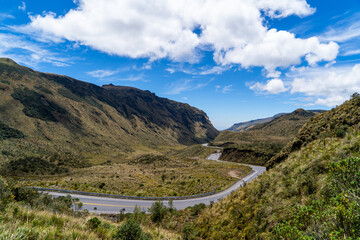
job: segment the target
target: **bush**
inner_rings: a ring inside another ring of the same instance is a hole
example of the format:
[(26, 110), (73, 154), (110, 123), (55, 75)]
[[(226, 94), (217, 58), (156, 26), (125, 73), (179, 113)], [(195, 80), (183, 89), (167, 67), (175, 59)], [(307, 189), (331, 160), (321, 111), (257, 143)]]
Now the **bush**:
[(124, 224), (119, 227), (114, 237), (115, 239), (124, 240), (147, 240), (152, 239), (151, 235), (147, 234), (144, 234), (138, 222), (132, 219), (128, 219)]
[(160, 201), (157, 201), (152, 204), (152, 205), (149, 209), (150, 214), (151, 212), (151, 220), (155, 223), (160, 224), (163, 219), (164, 218), (167, 211), (167, 207), (163, 205), (164, 204)]
[(20, 131), (16, 129), (10, 127), (0, 121), (0, 141), (3, 140), (10, 138), (23, 138), (25, 137), (23, 133)]
[(37, 118), (46, 121), (57, 121), (55, 115), (62, 114), (67, 114), (67, 111), (58, 105), (48, 100), (45, 96), (27, 88), (22, 89), (15, 89), (13, 94), (11, 96), (15, 99), (20, 101), (24, 107), (23, 111), (25, 115), (33, 118)]
[(51, 174), (51, 175), (64, 173), (68, 172), (68, 169), (51, 162), (48, 161), (42, 158), (38, 157), (28, 156), (30, 157), (26, 157), (15, 160), (12, 160), (3, 166), (2, 171), (8, 175), (15, 175), (34, 174), (38, 174), (42, 175), (47, 174)]
[(93, 230), (98, 228), (101, 224), (102, 223), (101, 220), (96, 217), (95, 217), (93, 218), (92, 218), (87, 221), (87, 225), (90, 230)]
[(203, 203), (199, 203), (201, 204), (197, 204), (190, 208), (191, 210), (191, 214), (192, 216), (196, 216), (200, 214), (206, 207), (207, 206)]

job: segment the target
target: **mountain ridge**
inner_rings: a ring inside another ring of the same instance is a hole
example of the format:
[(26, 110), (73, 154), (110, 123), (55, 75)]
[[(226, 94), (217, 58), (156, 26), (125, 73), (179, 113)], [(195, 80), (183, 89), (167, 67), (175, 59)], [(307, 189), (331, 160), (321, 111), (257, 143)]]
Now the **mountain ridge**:
[[(161, 98), (150, 92), (128, 87), (106, 86), (102, 87), (62, 75), (38, 72), (18, 64), (10, 59), (1, 58), (0, 63), (0, 121), (9, 128), (22, 132), (26, 136), (22, 138), (7, 138), (0, 143), (0, 151), (8, 152), (8, 155), (0, 154), (0, 158), (5, 159), (17, 156), (58, 152), (80, 154), (92, 157), (96, 155), (109, 155), (118, 156), (141, 149), (154, 149), (163, 145), (184, 145), (206, 142), (213, 139), (218, 133), (204, 112), (187, 104), (173, 101), (165, 98)], [(23, 151), (16, 151), (21, 147)]]

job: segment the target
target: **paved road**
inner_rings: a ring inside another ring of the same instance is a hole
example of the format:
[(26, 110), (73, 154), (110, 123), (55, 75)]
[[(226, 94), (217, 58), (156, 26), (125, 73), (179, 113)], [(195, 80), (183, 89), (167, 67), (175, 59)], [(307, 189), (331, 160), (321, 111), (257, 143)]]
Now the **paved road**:
[[(71, 194), (72, 198), (78, 198), (83, 204), (82, 209), (86, 209), (91, 212), (100, 213), (119, 213), (120, 209), (125, 209), (125, 212), (133, 212), (135, 206), (139, 206), (143, 210), (147, 211), (147, 209), (155, 202), (150, 200), (143, 200), (121, 199), (110, 198), (100, 197), (81, 195)], [(265, 167), (249, 165), (253, 171), (248, 175), (234, 184), (229, 188), (223, 191), (210, 196), (198, 198), (182, 200), (174, 200), (173, 205), (178, 209), (184, 209), (195, 204), (204, 203), (208, 205), (212, 202), (216, 202), (220, 200), (231, 193), (244, 185), (244, 183), (248, 183), (266, 171)], [(209, 156), (208, 159), (211, 160), (220, 161), (219, 158), (221, 155), (221, 153), (217, 153)], [(64, 196), (69, 195), (64, 193), (48, 192), (50, 195), (57, 196)], [(168, 201), (164, 201), (164, 205), (168, 205)]]

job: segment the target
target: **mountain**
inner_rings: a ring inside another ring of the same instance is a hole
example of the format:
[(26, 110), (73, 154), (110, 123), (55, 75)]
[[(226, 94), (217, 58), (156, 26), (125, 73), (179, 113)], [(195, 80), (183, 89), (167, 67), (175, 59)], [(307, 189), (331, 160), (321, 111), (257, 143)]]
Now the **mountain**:
[(245, 122), (236, 123), (226, 130), (235, 131), (245, 131), (256, 125), (269, 122), (276, 118), (277, 117), (281, 116), (287, 113), (280, 113), (271, 117), (258, 119), (254, 120), (247, 121)]
[(260, 165), (264, 165), (290, 141), (294, 138), (301, 127), (310, 119), (320, 113), (320, 110), (309, 111), (302, 109), (298, 109), (291, 113), (284, 114), (275, 118), (269, 122), (253, 125), (252, 127), (245, 131), (240, 132), (228, 131), (221, 132), (211, 144), (224, 147), (222, 158), (222, 160), (232, 161)]
[(360, 157), (360, 96), (356, 93), (352, 99), (333, 109), (315, 116), (303, 126), (293, 141), (289, 142), (283, 150), (273, 158), (270, 163), (271, 169), (243, 188), (238, 190), (223, 200), (206, 209), (195, 222), (196, 231), (199, 239), (329, 239), (360, 239)]
[(54, 153), (95, 158), (99, 156), (119, 156), (140, 150), (152, 149), (165, 145), (172, 145), (202, 143), (214, 139), (218, 133), (204, 112), (187, 104), (176, 102), (165, 98), (161, 98), (148, 91), (143, 91), (135, 88), (107, 85), (102, 87), (61, 75), (38, 72), (20, 65), (9, 59), (2, 58), (0, 64), (0, 159), (3, 160), (20, 156), (41, 155)]

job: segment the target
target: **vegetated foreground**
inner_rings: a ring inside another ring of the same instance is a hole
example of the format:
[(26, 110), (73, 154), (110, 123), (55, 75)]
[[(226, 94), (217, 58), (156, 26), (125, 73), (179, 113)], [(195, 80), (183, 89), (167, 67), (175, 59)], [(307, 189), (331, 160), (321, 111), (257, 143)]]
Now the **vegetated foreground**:
[(360, 98), (359, 94), (354, 94), (351, 100), (330, 111), (317, 116), (303, 126), (296, 138), (292, 141), (277, 155), (269, 162), (270, 170), (251, 183), (204, 211), (195, 222), (196, 236), (203, 239), (360, 239), (360, 109)]
[(39, 240), (52, 239), (82, 239), (86, 240), (91, 239), (116, 239), (123, 240), (140, 239), (144, 240), (157, 239), (181, 239), (180, 234), (174, 233), (155, 225), (149, 216), (139, 210), (135, 213), (130, 215), (119, 214), (109, 220), (88, 213), (83, 211), (76, 211), (70, 210), (70, 206), (77, 200), (69, 197), (61, 197), (53, 199), (47, 195), (42, 195), (30, 189), (14, 187), (11, 182), (7, 182), (0, 178), (0, 238), (6, 240), (33, 239)]

